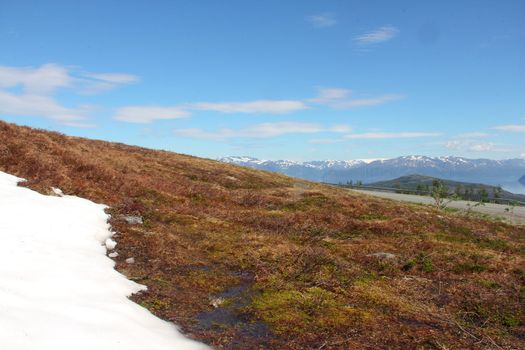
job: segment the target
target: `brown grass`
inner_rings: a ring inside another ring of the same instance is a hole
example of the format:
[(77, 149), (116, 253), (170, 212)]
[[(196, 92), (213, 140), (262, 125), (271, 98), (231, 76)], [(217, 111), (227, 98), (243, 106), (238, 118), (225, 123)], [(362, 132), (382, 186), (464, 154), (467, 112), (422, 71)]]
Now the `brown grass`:
[[(344, 190), (269, 173), (173, 153), (72, 137), (0, 122), (0, 170), (28, 179), (25, 185), (47, 194), (51, 187), (109, 205), (118, 244), (117, 269), (132, 279), (148, 286), (148, 291), (132, 298), (162, 318), (176, 322), (187, 333), (218, 348), (231, 349), (393, 349), (450, 349), (525, 348), (525, 229), (498, 222), (466, 217), (460, 213), (445, 213), (426, 206), (404, 204), (359, 195)], [(227, 312), (227, 319), (215, 318), (210, 299), (224, 294), (225, 301), (219, 311)], [(128, 225), (119, 218), (126, 214), (142, 215), (145, 225)], [(395, 254), (393, 259), (369, 256), (377, 251)], [(135, 257), (136, 264), (125, 264), (126, 257)]]

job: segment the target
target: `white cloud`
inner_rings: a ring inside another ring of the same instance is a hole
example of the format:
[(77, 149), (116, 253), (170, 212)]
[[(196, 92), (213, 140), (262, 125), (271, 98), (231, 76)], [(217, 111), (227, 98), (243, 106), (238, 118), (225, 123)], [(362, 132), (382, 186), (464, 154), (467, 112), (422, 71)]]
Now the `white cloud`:
[(310, 108), (313, 104), (326, 105), (332, 108), (341, 109), (346, 109), (358, 107), (380, 105), (392, 101), (401, 99), (405, 96), (400, 95), (390, 94), (373, 97), (357, 98), (351, 98), (352, 91), (347, 89), (339, 88), (321, 88), (317, 97), (303, 100), (259, 100), (240, 102), (204, 102), (188, 103), (172, 106), (160, 106), (156, 107), (144, 106), (131, 106), (118, 109), (114, 119), (127, 122), (142, 123), (150, 123), (157, 119), (174, 119), (188, 116), (195, 110), (216, 112), (228, 114), (271, 114), (280, 115), (292, 113)]
[(445, 143), (445, 147), (449, 149), (455, 150), (459, 149), (464, 145), (464, 141), (458, 140), (450, 140)]
[(348, 109), (360, 107), (381, 105), (393, 101), (399, 100), (404, 98), (404, 96), (399, 94), (388, 94), (372, 97), (352, 97), (352, 90), (341, 88), (320, 88), (317, 97), (307, 100), (308, 102), (317, 104), (326, 105), (332, 108), (339, 109)]
[(81, 120), (85, 118), (86, 110), (81, 108), (68, 108), (59, 104), (52, 97), (43, 95), (23, 94), (17, 95), (0, 90), (0, 114), (21, 116), (40, 117), (46, 117), (61, 122), (68, 122)]
[(89, 94), (97, 93), (103, 91), (112, 89), (120, 85), (135, 83), (139, 80), (137, 76), (129, 74), (117, 73), (101, 73), (83, 72), (76, 80), (77, 85), (79, 86), (82, 93)]
[(163, 119), (175, 119), (187, 117), (191, 116), (191, 110), (196, 110), (213, 111), (227, 114), (232, 113), (255, 114), (259, 113), (274, 114), (285, 114), (308, 108), (303, 102), (291, 100), (257, 100), (246, 102), (209, 102), (189, 103), (176, 106), (167, 107), (157, 106), (128, 106), (117, 109), (114, 119), (121, 121), (136, 123), (150, 123), (156, 120)]
[(190, 109), (201, 110), (215, 111), (223, 113), (257, 113), (280, 114), (285, 114), (309, 108), (301, 101), (291, 100), (255, 100), (257, 101), (241, 102), (204, 102), (187, 104), (183, 107)]
[(392, 39), (398, 35), (400, 31), (396, 27), (390, 26), (384, 26), (375, 30), (358, 36), (353, 39), (360, 45), (368, 45), (380, 43), (385, 42)]
[(176, 135), (186, 137), (209, 140), (219, 140), (235, 138), (268, 138), (280, 136), (288, 134), (310, 134), (324, 132), (332, 132), (336, 133), (347, 132), (351, 129), (347, 126), (338, 125), (331, 127), (324, 127), (316, 123), (310, 123), (283, 121), (285, 122), (263, 123), (236, 130), (228, 128), (224, 128), (214, 131), (209, 131), (197, 128), (177, 129), (174, 131)]
[(178, 107), (168, 107), (146, 106), (130, 106), (117, 109), (114, 119), (132, 123), (150, 123), (156, 120), (178, 119), (188, 117), (192, 114), (191, 113)]
[(337, 138), (319, 138), (315, 139), (312, 139), (308, 140), (308, 143), (313, 144), (332, 144), (337, 143), (345, 141), (344, 140)]
[(125, 74), (105, 73), (84, 73), (74, 68), (55, 64), (46, 64), (39, 67), (22, 67), (0, 66), (0, 114), (16, 116), (41, 117), (49, 118), (65, 125), (80, 127), (89, 127), (93, 125), (81, 121), (87, 118), (87, 114), (90, 108), (83, 106), (69, 107), (58, 102), (54, 95), (59, 89), (67, 89), (78, 92), (99, 84), (105, 84), (105, 88), (114, 87), (120, 84), (131, 82), (137, 80), (134, 76)]
[(403, 138), (413, 138), (430, 137), (434, 137), (442, 135), (441, 133), (429, 132), (369, 132), (371, 133), (349, 134), (342, 137), (347, 140), (356, 139), (382, 139)]
[(468, 132), (470, 133), (465, 133), (458, 135), (458, 138), (465, 139), (478, 138), (482, 138), (490, 136), (488, 133), (480, 132)]
[(54, 64), (46, 64), (37, 68), (29, 67), (20, 67), (0, 66), (0, 89), (22, 86), (24, 90), (27, 94), (48, 94), (53, 92), (57, 89), (71, 86), (73, 82), (73, 78), (69, 74), (68, 70), (64, 67)]
[(373, 106), (380, 105), (384, 104), (388, 102), (399, 100), (404, 98), (404, 95), (392, 94), (386, 94), (388, 95), (383, 95), (375, 97), (367, 98), (352, 99), (334, 104), (334, 108), (345, 109), (354, 108), (358, 107)]
[(314, 103), (323, 104), (332, 104), (337, 103), (348, 98), (352, 92), (351, 90), (342, 88), (320, 88), (317, 97), (307, 100)]
[(329, 27), (334, 26), (338, 23), (337, 22), (335, 15), (332, 13), (325, 13), (321, 14), (313, 15), (307, 17), (307, 19), (314, 27), (321, 28)]
[(117, 73), (84, 73), (84, 76), (90, 78), (111, 83), (120, 84), (124, 84), (136, 82), (139, 78), (137, 76), (129, 74)]
[(506, 132), (525, 132), (525, 126), (524, 124), (518, 125), (520, 124), (517, 124), (513, 125), (502, 125), (494, 127), (493, 129)]
[(479, 140), (466, 138), (455, 138), (457, 139), (452, 139), (443, 144), (445, 147), (451, 150), (459, 151), (476, 152), (509, 152), (510, 150), (502, 145), (498, 145), (493, 142), (480, 142)]
[(495, 149), (495, 144), (491, 142), (483, 142), (479, 143), (473, 143), (468, 146), (468, 150), (476, 152), (483, 152), (490, 151)]

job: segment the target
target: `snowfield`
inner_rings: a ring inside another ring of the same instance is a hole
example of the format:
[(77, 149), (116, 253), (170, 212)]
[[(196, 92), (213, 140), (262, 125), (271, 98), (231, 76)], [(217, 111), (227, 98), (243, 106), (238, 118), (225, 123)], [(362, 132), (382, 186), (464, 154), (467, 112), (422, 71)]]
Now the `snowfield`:
[(103, 206), (84, 199), (72, 196), (45, 196), (31, 190), (17, 186), (19, 178), (0, 172), (0, 349), (6, 350), (39, 349), (90, 349), (132, 350), (157, 349), (210, 349), (204, 345), (186, 338), (171, 324), (161, 320), (126, 297), (145, 288), (127, 279), (114, 269), (114, 262), (106, 256), (106, 242), (111, 234)]

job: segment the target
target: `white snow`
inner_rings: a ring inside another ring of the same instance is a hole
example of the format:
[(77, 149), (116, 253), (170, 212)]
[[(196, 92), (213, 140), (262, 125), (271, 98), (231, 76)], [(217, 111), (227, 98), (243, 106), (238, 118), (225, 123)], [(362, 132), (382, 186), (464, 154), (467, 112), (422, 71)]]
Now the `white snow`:
[(45, 196), (31, 190), (17, 186), (19, 178), (0, 172), (0, 349), (11, 350), (60, 350), (64, 349), (87, 350), (192, 349), (208, 349), (207, 346), (185, 338), (172, 324), (161, 320), (126, 297), (145, 288), (129, 280), (114, 270), (114, 262), (106, 256), (105, 242), (111, 235), (107, 221), (108, 215), (104, 213), (104, 206), (73, 196)]

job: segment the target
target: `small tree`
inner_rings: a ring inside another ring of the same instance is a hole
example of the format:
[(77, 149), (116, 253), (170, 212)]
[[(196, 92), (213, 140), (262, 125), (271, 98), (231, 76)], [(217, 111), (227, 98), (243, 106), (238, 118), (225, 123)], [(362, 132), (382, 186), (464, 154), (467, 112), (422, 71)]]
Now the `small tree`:
[(485, 187), (483, 186), (482, 185), (479, 191), (479, 194), (482, 202), (488, 202), (488, 193)]
[(394, 186), (396, 189), (396, 193), (402, 193), (401, 189), (401, 185), (398, 181)]
[(463, 198), (464, 193), (463, 188), (461, 184), (458, 184), (455, 188), (455, 194), (456, 194), (458, 198)]
[(434, 180), (432, 186), (431, 195), (435, 202), (436, 207), (440, 209), (442, 208), (444, 204), (444, 200), (447, 196), (447, 193), (445, 193), (445, 187), (442, 181), (438, 180)]
[(501, 199), (501, 195), (503, 191), (502, 187), (499, 184), (498, 186), (494, 188), (493, 192), (493, 196), (497, 203), (497, 201), (500, 197)]
[(504, 209), (506, 210), (504, 211), (511, 213), (513, 217), (514, 215), (514, 210), (518, 203), (516, 200), (511, 200), (508, 205), (510, 205)]
[(438, 180), (434, 180), (432, 186), (431, 195), (435, 202), (435, 206), (439, 209), (443, 209), (447, 207), (448, 204), (459, 199), (456, 193), (449, 197), (449, 191), (447, 186), (442, 181)]
[(469, 216), (472, 214), (473, 209), (479, 206), (483, 206), (486, 204), (482, 201), (480, 201), (473, 204), (469, 202), (465, 205), (467, 206), (466, 215)]

